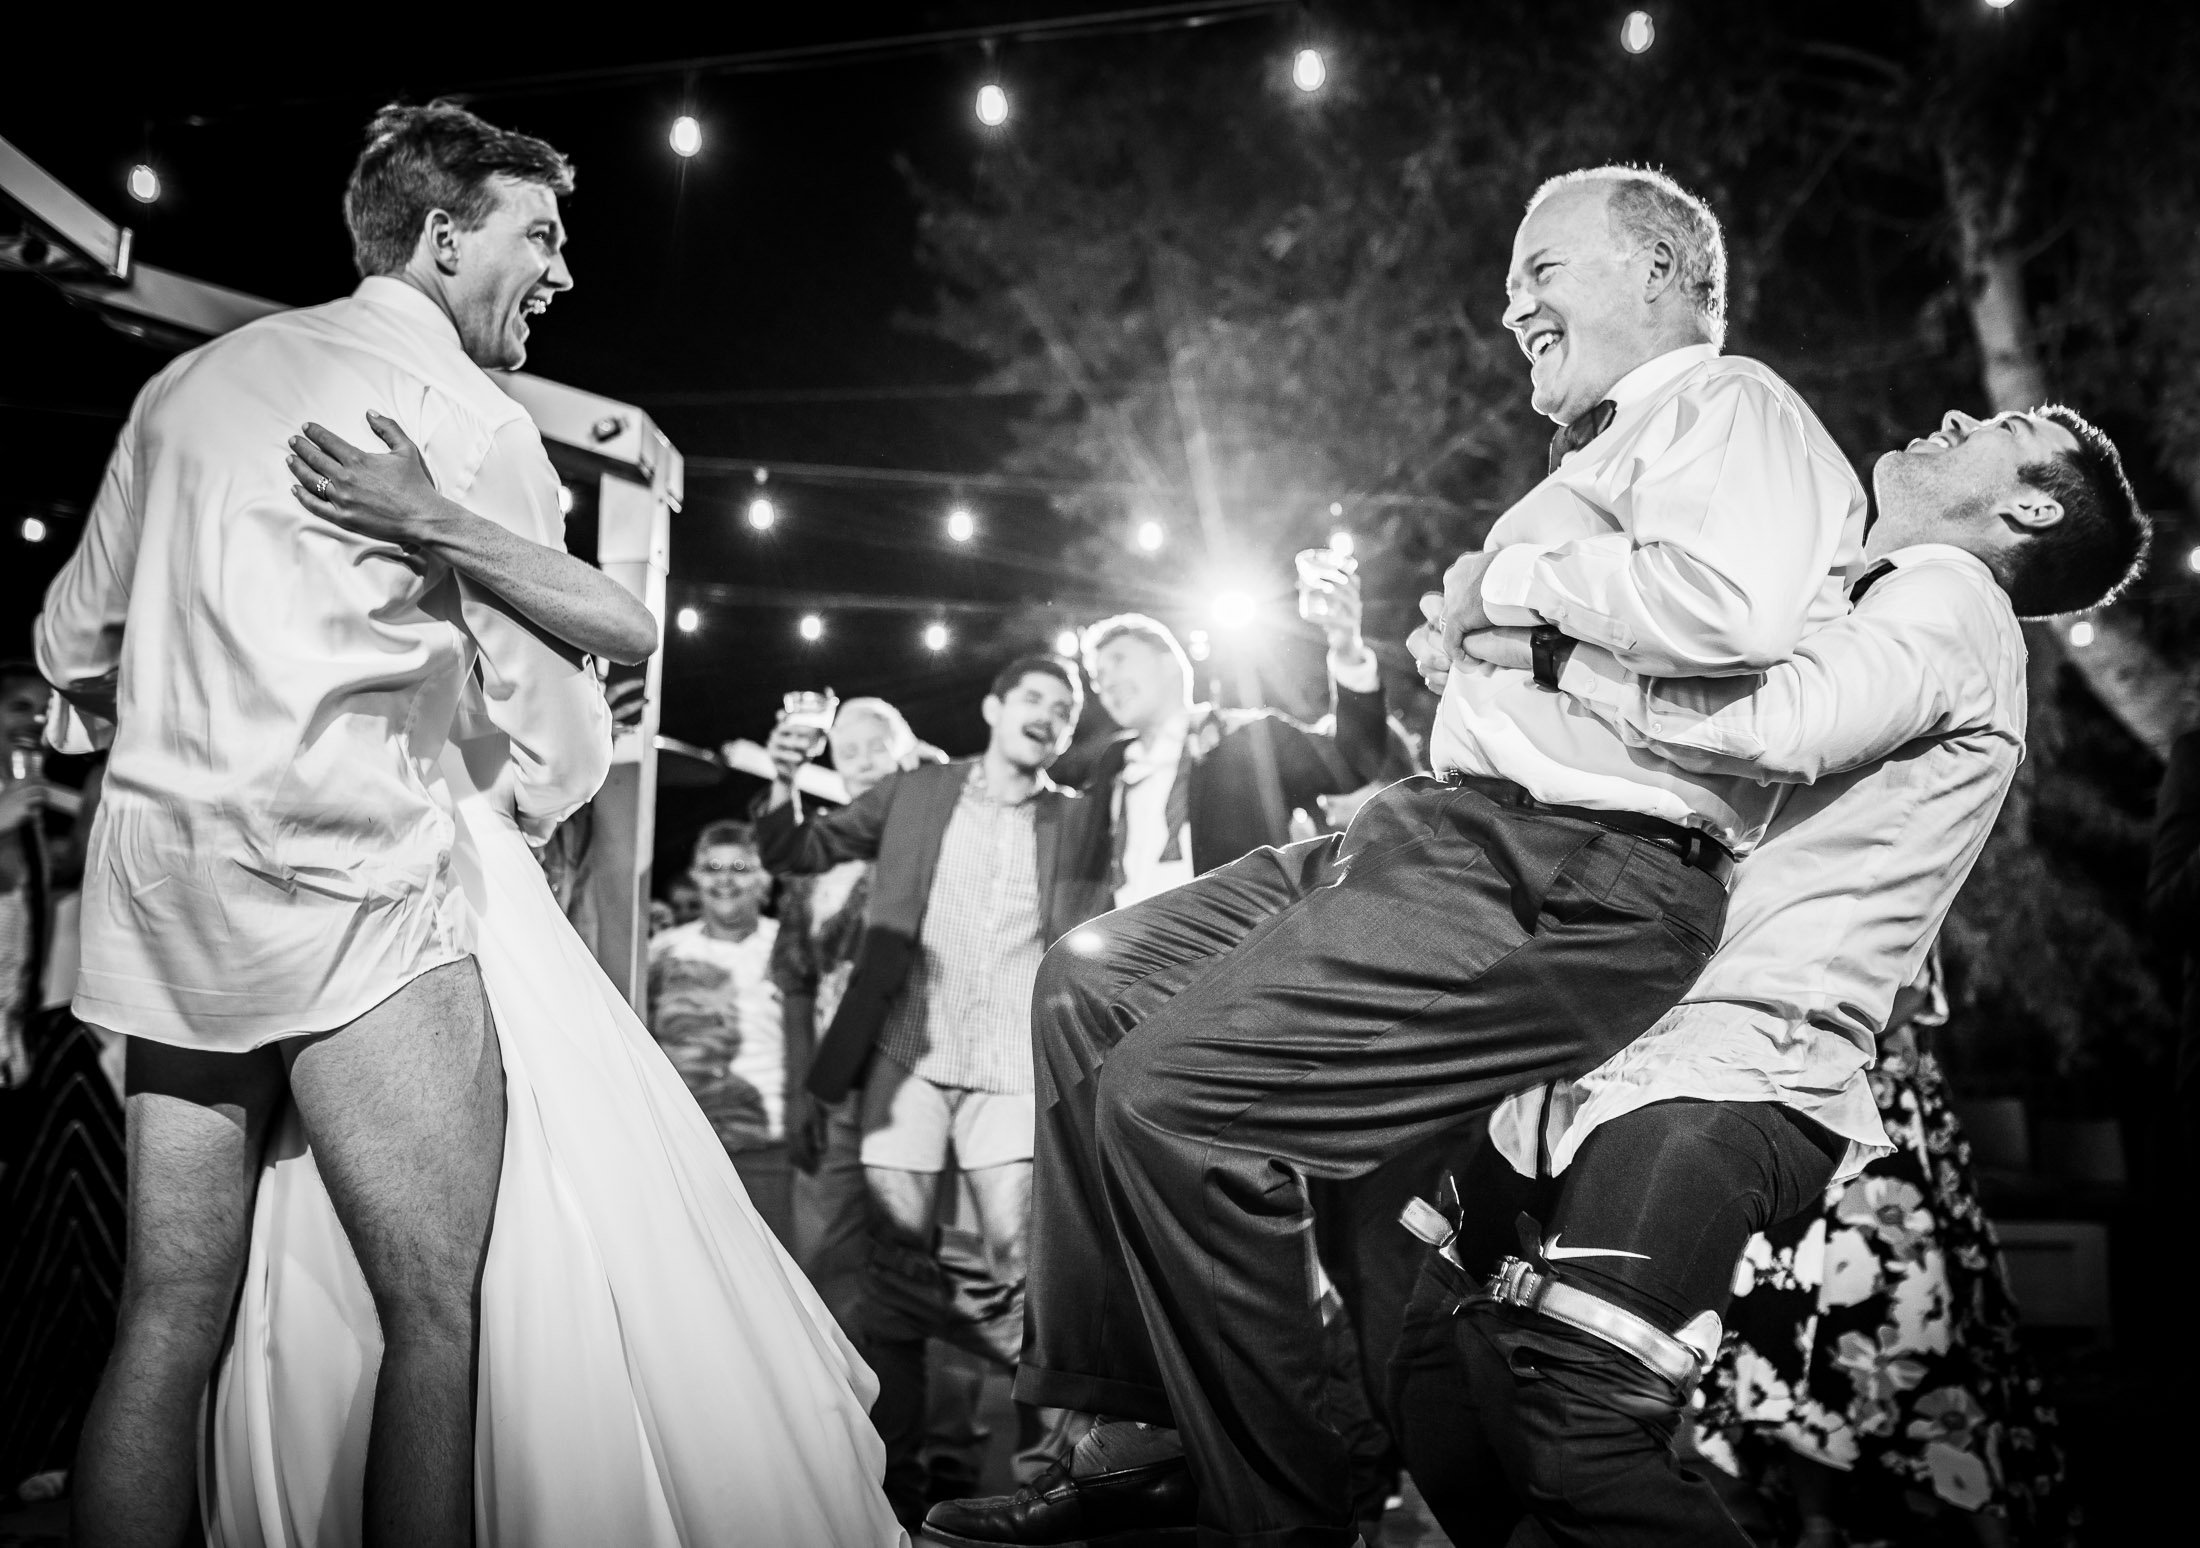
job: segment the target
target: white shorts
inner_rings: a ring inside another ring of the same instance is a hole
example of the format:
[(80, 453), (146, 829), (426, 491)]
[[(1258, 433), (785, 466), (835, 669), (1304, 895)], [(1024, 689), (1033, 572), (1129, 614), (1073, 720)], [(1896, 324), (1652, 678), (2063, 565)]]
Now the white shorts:
[(1035, 1098), (1031, 1093), (1010, 1094), (939, 1085), (913, 1073), (887, 1057), (874, 1057), (861, 1098), (861, 1160), (864, 1165), (935, 1174), (944, 1170), (950, 1160), (964, 1172), (1033, 1158), (1035, 1135)]

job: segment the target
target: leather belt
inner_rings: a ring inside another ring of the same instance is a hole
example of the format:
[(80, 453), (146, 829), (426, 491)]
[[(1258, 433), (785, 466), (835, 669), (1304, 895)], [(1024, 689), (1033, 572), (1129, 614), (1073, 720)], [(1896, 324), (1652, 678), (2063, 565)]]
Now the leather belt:
[(1679, 856), (1686, 866), (1705, 872), (1723, 887), (1729, 886), (1737, 861), (1731, 850), (1709, 833), (1644, 814), (1557, 804), (1539, 800), (1513, 781), (1452, 771), (1438, 776), (1443, 782), (1475, 789), (1499, 804), (1541, 814), (1587, 822), (1660, 845)]

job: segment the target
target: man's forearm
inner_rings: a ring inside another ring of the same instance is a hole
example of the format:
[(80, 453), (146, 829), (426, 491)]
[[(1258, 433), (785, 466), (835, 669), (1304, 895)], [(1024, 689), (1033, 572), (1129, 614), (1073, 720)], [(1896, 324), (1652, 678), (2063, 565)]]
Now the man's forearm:
[(434, 555), (503, 598), (510, 607), (547, 632), (590, 654), (624, 665), (645, 661), (657, 646), (657, 624), (644, 605), (610, 577), (582, 559), (525, 538), (452, 502), (447, 503), (421, 544)]

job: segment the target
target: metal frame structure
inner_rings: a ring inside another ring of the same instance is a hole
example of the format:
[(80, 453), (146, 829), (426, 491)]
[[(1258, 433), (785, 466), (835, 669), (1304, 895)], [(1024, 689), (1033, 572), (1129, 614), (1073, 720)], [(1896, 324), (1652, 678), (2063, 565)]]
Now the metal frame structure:
[[(36, 274), (116, 329), (170, 353), (189, 348), (284, 308), (283, 304), (134, 261), (132, 229), (110, 220), (0, 137), (0, 213), (13, 209), (17, 225), (0, 233), (0, 269)], [(648, 606), (663, 633), (670, 521), (684, 498), (684, 464), (680, 453), (641, 408), (538, 377), (515, 372), (496, 379), (534, 420), (567, 483), (595, 485), (599, 566)], [(600, 964), (639, 1012), (645, 1008), (647, 915), (656, 800), (656, 739), (662, 665), (662, 645), (646, 667), (647, 700), (640, 724), (618, 735), (610, 777), (594, 802), (590, 849), (578, 877), (585, 894), (570, 907)]]

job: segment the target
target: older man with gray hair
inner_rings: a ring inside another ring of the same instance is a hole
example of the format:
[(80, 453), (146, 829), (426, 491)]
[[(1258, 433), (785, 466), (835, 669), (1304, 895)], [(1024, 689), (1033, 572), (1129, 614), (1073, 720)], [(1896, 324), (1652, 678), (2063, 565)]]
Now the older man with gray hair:
[[(948, 1543), (1190, 1543), (1335, 1548), (1352, 1544), (1343, 1444), (1321, 1417), (1322, 1347), (1304, 1234), (1309, 1179), (1360, 1177), (1514, 1091), (1591, 1068), (1645, 1030), (1689, 988), (1720, 937), (1734, 853), (1769, 821), (1775, 794), (1745, 772), (1704, 776), (1635, 746), (1552, 690), (1564, 639), (1591, 642), (1644, 676), (1713, 676), (1765, 670), (1844, 606), (1843, 571), (1859, 555), (1866, 500), (1849, 463), (1793, 390), (1758, 362), (1724, 355), (1724, 246), (1709, 208), (1661, 173), (1603, 166), (1554, 180), (1537, 191), (1515, 240), (1503, 319), (1528, 355), (1534, 406), (1558, 424), (1549, 471), (1446, 576), (1437, 613), (1456, 659), (1431, 738), (1435, 777), (1408, 779), (1370, 800), (1345, 834), (1254, 855), (1075, 932), (1047, 958), (1034, 1005), (1042, 1101), (1037, 1167), (1073, 1178), (1086, 1209), (1049, 1219), (1034, 1239), (1020, 1399), (1108, 1415), (1057, 1473), (1012, 1498), (937, 1507), (926, 1529)], [(1458, 641), (1491, 625), (1532, 628), (1541, 644), (1532, 672), (1468, 661)]]

